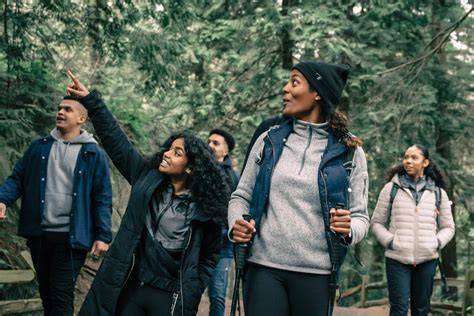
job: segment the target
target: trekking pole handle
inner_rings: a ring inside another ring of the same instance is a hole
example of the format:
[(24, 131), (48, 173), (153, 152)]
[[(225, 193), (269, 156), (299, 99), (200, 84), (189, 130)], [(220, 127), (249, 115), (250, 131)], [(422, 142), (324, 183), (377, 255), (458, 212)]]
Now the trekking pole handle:
[[(244, 269), (247, 252), (248, 244), (250, 243), (240, 243), (242, 244), (238, 244), (235, 251), (236, 251), (235, 257), (236, 265), (236, 269)], [(253, 217), (247, 214), (244, 214), (243, 217), (245, 221), (250, 222), (251, 218)]]

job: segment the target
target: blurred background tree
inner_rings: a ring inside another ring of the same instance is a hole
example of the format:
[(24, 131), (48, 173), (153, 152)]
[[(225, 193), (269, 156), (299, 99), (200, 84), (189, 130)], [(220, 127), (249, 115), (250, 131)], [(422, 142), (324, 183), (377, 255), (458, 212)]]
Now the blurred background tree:
[[(144, 154), (151, 155), (170, 132), (189, 128), (205, 139), (210, 128), (223, 127), (232, 132), (237, 140), (234, 156), (237, 166), (241, 166), (248, 142), (255, 128), (264, 118), (280, 114), (282, 89), (292, 65), (298, 61), (315, 59), (352, 65), (351, 75), (340, 107), (350, 118), (352, 131), (363, 139), (370, 173), (369, 212), (373, 210), (379, 192), (385, 182), (384, 173), (388, 167), (400, 161), (405, 148), (414, 142), (426, 145), (445, 170), (449, 179), (449, 196), (452, 201), (457, 227), (457, 236), (443, 252), (443, 263), (448, 276), (462, 275), (472, 261), (474, 173), (473, 144), (473, 23), (472, 6), (466, 1), (443, 0), (425, 1), (401, 0), (397, 1), (351, 0), (330, 1), (286, 0), (273, 1), (265, 0), (239, 1), (220, 0), (114, 1), (36, 1), (4, 0), (1, 14), (0, 69), (0, 181), (4, 180), (31, 140), (53, 128), (54, 113), (68, 81), (64, 70), (72, 69), (83, 82), (98, 90), (133, 141)], [(360, 283), (360, 274), (370, 274), (373, 280), (384, 279), (383, 248), (370, 236), (352, 252), (361, 259), (363, 266), (358, 265), (352, 255), (344, 268), (343, 288)], [(126, 202), (128, 186), (114, 171), (114, 229), (118, 226)], [(2, 247), (14, 238), (17, 208), (13, 207), (9, 221), (0, 232)], [(8, 265), (8, 254), (0, 254), (0, 269)]]

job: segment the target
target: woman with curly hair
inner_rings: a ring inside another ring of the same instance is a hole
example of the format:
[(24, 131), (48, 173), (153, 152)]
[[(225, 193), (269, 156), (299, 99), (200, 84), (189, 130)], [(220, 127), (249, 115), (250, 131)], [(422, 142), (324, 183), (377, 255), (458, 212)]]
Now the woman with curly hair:
[(371, 229), (380, 243), (385, 247), (386, 267), (390, 306), (390, 315), (406, 315), (410, 306), (411, 315), (427, 315), (430, 311), (430, 301), (438, 258), (438, 251), (444, 247), (454, 236), (455, 226), (451, 212), (450, 202), (444, 189), (445, 185), (442, 173), (435, 161), (429, 157), (429, 152), (427, 148), (418, 144), (414, 144), (405, 151), (402, 163), (390, 169), (387, 174), (387, 183), (380, 193), (378, 201), (371, 220)]
[(221, 225), (225, 217), (229, 192), (220, 173), (219, 167), (211, 150), (205, 142), (185, 132), (172, 135), (164, 144), (163, 149), (149, 161), (140, 155), (127, 138), (95, 90), (90, 92), (68, 71), (73, 83), (67, 87), (68, 94), (75, 96), (87, 108), (89, 116), (104, 147), (116, 167), (131, 185), (129, 202), (113, 244), (103, 261), (79, 314), (88, 315), (195, 315), (203, 292), (209, 281), (218, 258), (221, 241)]
[[(231, 229), (230, 236), (236, 243), (247, 243), (252, 239), (244, 288), (245, 315), (250, 316), (269, 315), (331, 315), (339, 269), (343, 261), (347, 246), (357, 243), (367, 234), (369, 222), (367, 211), (367, 194), (368, 178), (366, 161), (360, 140), (348, 131), (347, 120), (343, 114), (335, 110), (343, 91), (349, 71), (349, 66), (317, 62), (303, 62), (294, 66), (283, 90), (283, 119), (279, 124), (260, 135), (253, 146), (238, 186), (232, 195), (229, 205), (228, 223)], [(243, 214), (250, 214), (253, 219), (248, 222), (243, 219)], [(352, 168), (349, 178), (347, 166)]]

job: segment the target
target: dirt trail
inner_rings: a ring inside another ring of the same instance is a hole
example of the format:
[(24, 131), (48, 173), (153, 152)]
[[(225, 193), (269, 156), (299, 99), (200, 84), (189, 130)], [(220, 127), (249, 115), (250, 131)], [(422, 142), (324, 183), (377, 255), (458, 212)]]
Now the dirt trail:
[[(356, 308), (352, 307), (348, 308), (340, 307), (336, 307), (334, 311), (333, 316), (389, 316), (389, 306), (381, 306), (379, 307), (363, 308)], [(199, 307), (198, 316), (208, 316), (209, 310), (209, 301), (206, 292), (203, 296)], [(226, 303), (226, 316), (230, 316), (230, 311), (231, 301), (229, 298)], [(241, 316), (244, 316), (243, 311)]]

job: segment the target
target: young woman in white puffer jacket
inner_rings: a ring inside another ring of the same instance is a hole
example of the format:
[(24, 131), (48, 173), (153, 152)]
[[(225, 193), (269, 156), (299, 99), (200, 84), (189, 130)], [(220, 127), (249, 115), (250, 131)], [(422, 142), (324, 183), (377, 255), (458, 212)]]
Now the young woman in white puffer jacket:
[[(444, 180), (442, 174), (435, 161), (429, 158), (429, 152), (423, 145), (415, 144), (407, 149), (403, 158), (403, 162), (389, 170), (387, 178), (388, 182), (380, 193), (378, 201), (371, 220), (371, 228), (377, 239), (386, 249), (386, 270), (389, 294), (390, 310), (390, 315), (407, 315), (409, 306), (413, 315), (427, 315), (430, 310), (430, 301), (438, 259), (438, 251), (444, 247), (454, 236), (455, 226), (451, 211), (451, 203), (444, 189)], [(398, 188), (390, 208), (390, 199), (392, 188), (395, 184)], [(438, 209), (436, 203), (436, 187), (439, 187), (441, 203)]]

